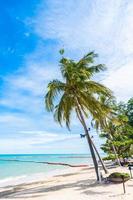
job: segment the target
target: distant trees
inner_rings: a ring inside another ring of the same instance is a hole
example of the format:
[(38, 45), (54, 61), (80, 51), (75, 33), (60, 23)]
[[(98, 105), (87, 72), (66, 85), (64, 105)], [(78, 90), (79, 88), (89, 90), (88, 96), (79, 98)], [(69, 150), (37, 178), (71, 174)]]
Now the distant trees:
[(117, 159), (117, 160), (119, 164), (119, 158), (120, 158), (124, 160), (124, 158), (128, 158), (132, 156), (133, 154), (133, 128), (132, 124), (133, 112), (133, 98), (129, 100), (127, 104), (123, 103), (116, 104), (116, 102), (113, 102), (112, 106), (113, 110), (113, 114), (112, 114), (110, 119), (107, 124), (107, 126), (102, 129), (101, 137), (106, 138), (106, 140), (105, 144), (102, 145), (101, 148), (104, 152), (108, 154), (108, 159)]

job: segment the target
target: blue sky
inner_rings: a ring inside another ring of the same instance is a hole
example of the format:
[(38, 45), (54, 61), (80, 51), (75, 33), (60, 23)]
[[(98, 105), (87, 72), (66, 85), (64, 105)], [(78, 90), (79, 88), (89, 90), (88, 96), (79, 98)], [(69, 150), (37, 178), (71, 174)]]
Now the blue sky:
[[(46, 92), (47, 83), (52, 79), (56, 78), (60, 78), (58, 62), (59, 58), (58, 50), (65, 47), (66, 55), (74, 59), (78, 59), (89, 51), (94, 50), (99, 54), (98, 62), (106, 64), (108, 68), (107, 72), (96, 78), (113, 90), (119, 101), (127, 101), (133, 94), (133, 39), (132, 35), (133, 31), (133, 1), (113, 0), (77, 0), (75, 5), (75, 0), (69, 0), (65, 1), (59, 0), (31, 0), (27, 1), (7, 0), (0, 0), (1, 11), (0, 16), (0, 153), (81, 153), (88, 152), (88, 147), (85, 140), (80, 140), (79, 135), (83, 130), (74, 115), (73, 118), (71, 132), (55, 123), (51, 113), (47, 113), (44, 106), (44, 96)], [(95, 135), (95, 143), (99, 146), (100, 142), (93, 129), (90, 134)]]

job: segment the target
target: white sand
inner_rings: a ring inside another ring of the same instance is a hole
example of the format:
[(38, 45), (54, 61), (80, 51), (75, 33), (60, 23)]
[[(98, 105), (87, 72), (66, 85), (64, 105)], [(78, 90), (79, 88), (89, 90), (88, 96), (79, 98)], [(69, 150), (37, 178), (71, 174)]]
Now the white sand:
[[(36, 182), (29, 183), (29, 182), (21, 184), (17, 184), (16, 186), (0, 186), (0, 199), (8, 199), (15, 200), (19, 199), (24, 200), (22, 199), (37, 200), (133, 200), (133, 179), (125, 183), (126, 187), (126, 194), (123, 194), (123, 189), (122, 184), (115, 184), (107, 183), (109, 184), (102, 183), (100, 184), (95, 181), (95, 176), (94, 169), (82, 168), (68, 168), (65, 173), (59, 174), (55, 176), (51, 177), (47, 177), (47, 179), (42, 178), (42, 181), (40, 181), (41, 176)], [(122, 171), (127, 172), (129, 171), (125, 168), (117, 168), (113, 169), (108, 170), (110, 173), (114, 171)]]

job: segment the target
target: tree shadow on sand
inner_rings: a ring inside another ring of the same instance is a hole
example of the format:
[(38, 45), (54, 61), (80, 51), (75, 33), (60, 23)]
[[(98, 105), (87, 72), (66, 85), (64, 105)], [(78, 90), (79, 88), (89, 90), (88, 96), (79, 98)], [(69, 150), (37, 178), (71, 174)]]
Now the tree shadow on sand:
[[(54, 192), (69, 188), (80, 191), (80, 193), (82, 193), (86, 195), (96, 195), (105, 193), (109, 193), (107, 192), (99, 192), (91, 190), (91, 188), (96, 187), (98, 187), (103, 186), (103, 184), (102, 184), (97, 183), (94, 179), (83, 179), (85, 180), (78, 181), (72, 182), (74, 183), (62, 184), (60, 182), (60, 184), (53, 186), (51, 186), (47, 187), (47, 182), (43, 182), (42, 181), (43, 185), (34, 185), (34, 186), (31, 184), (22, 184), (18, 185), (11, 189), (6, 188), (6, 187), (2, 189), (6, 189), (6, 191), (0, 192), (0, 199), (3, 198), (9, 199), (13, 199), (20, 198), (18, 199), (25, 198), (30, 198), (43, 197), (49, 193), (50, 192)], [(104, 186), (108, 186), (108, 184), (104, 184), (105, 185)]]

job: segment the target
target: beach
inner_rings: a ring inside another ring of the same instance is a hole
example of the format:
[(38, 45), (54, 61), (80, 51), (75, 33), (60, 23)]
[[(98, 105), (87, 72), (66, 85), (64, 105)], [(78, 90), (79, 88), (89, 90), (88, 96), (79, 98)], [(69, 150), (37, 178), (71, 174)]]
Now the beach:
[[(56, 171), (55, 174), (50, 174), (46, 177), (41, 176), (36, 177), (36, 179), (28, 181), (28, 180), (23, 181), (23, 183), (11, 182), (14, 184), (8, 184), (4, 186), (0, 186), (0, 199), (27, 199), (32, 200), (30, 199), (41, 200), (76, 200), (100, 200), (104, 199), (109, 200), (133, 200), (133, 179), (131, 179), (125, 183), (126, 187), (126, 194), (123, 193), (123, 189), (122, 184), (104, 183), (100, 183), (96, 182), (95, 172), (92, 167), (81, 167), (71, 168), (67, 167), (69, 168), (60, 171)], [(109, 173), (118, 171), (118, 172), (122, 171), (123, 172), (129, 172), (127, 168), (122, 168), (118, 167), (118, 168), (109, 169)]]
[(0, 0), (1, 13), (0, 24), (0, 200), (105, 200), (133, 200), (133, 35), (133, 0), (102, 0), (65, 0)]

